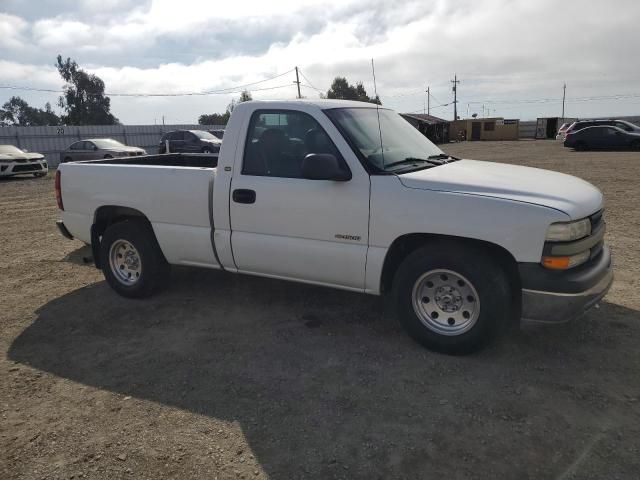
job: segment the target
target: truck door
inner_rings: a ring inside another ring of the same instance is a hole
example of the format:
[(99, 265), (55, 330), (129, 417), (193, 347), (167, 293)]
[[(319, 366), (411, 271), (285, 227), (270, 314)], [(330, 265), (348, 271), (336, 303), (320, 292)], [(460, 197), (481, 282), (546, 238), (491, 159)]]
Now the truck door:
[[(288, 110), (255, 110), (252, 115), (247, 131), (240, 171), (236, 169), (231, 182), (230, 217), (233, 258), (239, 271), (356, 289), (364, 289), (368, 234), (370, 180), (367, 173), (350, 150), (342, 155), (335, 142), (347, 145), (328, 119), (315, 119), (305, 112)], [(332, 153), (346, 170), (351, 172), (352, 178), (347, 181), (313, 180), (302, 178), (301, 171), (302, 160), (310, 153)]]

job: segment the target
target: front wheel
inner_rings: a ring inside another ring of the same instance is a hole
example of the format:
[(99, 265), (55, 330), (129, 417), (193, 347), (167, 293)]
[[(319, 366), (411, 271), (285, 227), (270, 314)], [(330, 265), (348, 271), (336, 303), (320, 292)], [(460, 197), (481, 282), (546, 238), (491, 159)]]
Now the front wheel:
[(169, 266), (160, 249), (150, 226), (144, 222), (133, 220), (127, 220), (109, 226), (103, 235), (100, 247), (100, 264), (106, 280), (115, 291), (123, 296), (131, 298), (141, 298), (151, 296), (154, 292), (165, 284), (169, 274)]
[(462, 246), (457, 247), (438, 243), (421, 248), (411, 253), (399, 267), (394, 282), (394, 292), (399, 320), (410, 336), (429, 349), (450, 354), (466, 354), (478, 350), (494, 340), (507, 325), (512, 311), (509, 284), (502, 268), (481, 248)]

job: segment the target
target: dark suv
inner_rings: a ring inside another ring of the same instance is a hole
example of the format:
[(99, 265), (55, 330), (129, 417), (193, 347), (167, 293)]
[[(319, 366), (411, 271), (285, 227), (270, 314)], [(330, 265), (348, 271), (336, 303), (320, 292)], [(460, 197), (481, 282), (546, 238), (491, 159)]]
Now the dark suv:
[(565, 131), (565, 135), (569, 133), (573, 133), (579, 130), (590, 127), (599, 126), (609, 126), (616, 127), (628, 132), (635, 133), (640, 133), (640, 127), (632, 123), (623, 120), (607, 119), (603, 119), (601, 120), (590, 120), (576, 121)]
[[(207, 131), (195, 130), (177, 130), (166, 133), (162, 137), (159, 144), (159, 153), (218, 153), (221, 145), (221, 140), (216, 137)], [(167, 140), (169, 145), (169, 149), (167, 152)]]

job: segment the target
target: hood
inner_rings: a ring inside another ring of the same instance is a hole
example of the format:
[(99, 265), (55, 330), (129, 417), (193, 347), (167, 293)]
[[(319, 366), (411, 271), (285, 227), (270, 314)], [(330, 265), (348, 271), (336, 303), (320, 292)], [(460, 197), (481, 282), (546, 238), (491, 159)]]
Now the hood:
[(597, 188), (580, 178), (552, 171), (528, 167), (490, 162), (470, 160), (462, 160), (436, 167), (399, 175), (398, 177), (403, 185), (408, 188), (453, 192), (498, 198), (544, 206), (564, 212), (573, 219), (579, 219), (590, 215), (603, 207), (603, 195)]
[(139, 152), (144, 151), (143, 149), (139, 147), (135, 147), (125, 146), (126, 147), (122, 147), (110, 149), (107, 149), (113, 151), (130, 152)]
[(221, 145), (221, 140), (217, 139), (201, 139), (201, 141), (207, 142), (216, 145)]
[(40, 160), (44, 158), (42, 154), (31, 152), (24, 152), (19, 154), (7, 153), (0, 153), (0, 160), (10, 161), (15, 160), (32, 160), (30, 161)]

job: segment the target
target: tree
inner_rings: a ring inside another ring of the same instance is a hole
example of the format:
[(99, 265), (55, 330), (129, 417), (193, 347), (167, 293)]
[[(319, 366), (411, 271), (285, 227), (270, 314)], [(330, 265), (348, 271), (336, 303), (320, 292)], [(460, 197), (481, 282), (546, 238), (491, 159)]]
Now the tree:
[(221, 114), (217, 113), (200, 115), (197, 122), (201, 125), (226, 125), (228, 121), (230, 116), (230, 112), (226, 111), (225, 113)]
[(61, 120), (56, 113), (52, 110), (50, 103), (45, 103), (45, 110), (29, 106), (25, 100), (17, 96), (13, 96), (4, 104), (0, 110), (0, 121), (2, 124), (26, 126), (36, 126), (59, 125)]
[(64, 94), (59, 99), (59, 105), (67, 113), (61, 117), (64, 123), (70, 125), (113, 125), (119, 123), (118, 119), (110, 112), (110, 98), (105, 95), (105, 83), (94, 74), (90, 74), (79, 68), (78, 64), (69, 58), (63, 61), (62, 56), (57, 55), (57, 69), (66, 84), (64, 88)]
[(337, 99), (352, 100), (372, 103), (381, 104), (379, 97), (369, 97), (361, 81), (354, 86), (350, 84), (345, 77), (336, 77), (327, 93), (326, 97), (330, 99)]
[(237, 104), (244, 102), (253, 100), (251, 93), (247, 90), (243, 90), (240, 95), (239, 99), (232, 99), (228, 105), (224, 114), (215, 113), (213, 114), (206, 114), (200, 115), (198, 120), (199, 124), (204, 125), (226, 125), (230, 117), (231, 113)]

